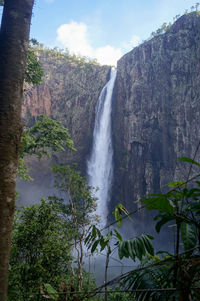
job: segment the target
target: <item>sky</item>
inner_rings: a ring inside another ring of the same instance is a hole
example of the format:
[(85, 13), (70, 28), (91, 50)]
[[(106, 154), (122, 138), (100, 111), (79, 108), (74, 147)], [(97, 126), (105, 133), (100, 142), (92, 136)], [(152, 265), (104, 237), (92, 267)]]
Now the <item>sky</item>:
[(190, 9), (198, 1), (190, 0), (35, 0), (31, 30), (31, 38), (35, 38), (46, 46), (51, 48), (56, 46), (62, 49), (68, 48), (71, 54), (73, 54), (95, 58), (101, 64), (115, 65), (117, 60), (123, 55), (128, 52), (150, 36), (152, 32), (159, 28), (163, 23), (173, 21), (173, 17), (179, 14), (183, 14), (187, 8), (190, 12)]

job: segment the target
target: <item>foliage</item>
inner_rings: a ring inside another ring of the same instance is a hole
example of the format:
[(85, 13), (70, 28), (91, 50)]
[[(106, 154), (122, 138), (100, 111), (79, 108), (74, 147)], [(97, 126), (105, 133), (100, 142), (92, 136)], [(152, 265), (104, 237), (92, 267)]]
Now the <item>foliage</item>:
[(71, 221), (73, 227), (76, 219), (77, 227), (77, 235), (82, 234), (82, 227), (88, 226), (94, 218), (91, 214), (95, 211), (96, 207), (96, 198), (92, 196), (93, 187), (89, 186), (85, 178), (81, 176), (79, 171), (77, 170), (77, 166), (75, 163), (72, 167), (68, 166), (61, 166), (54, 164), (53, 167), (53, 171), (57, 178), (56, 183), (56, 187), (62, 191), (66, 193), (69, 201), (69, 205), (66, 205), (68, 215), (71, 215), (72, 218)]
[[(104, 236), (101, 231), (93, 224), (89, 229), (88, 234), (85, 240), (85, 244), (87, 245), (88, 249), (91, 249), (91, 253), (95, 252), (100, 246), (100, 252), (104, 250), (107, 246), (109, 255), (111, 253), (110, 240), (114, 237), (116, 241), (115, 245), (119, 246), (118, 247), (118, 254), (120, 259), (124, 258), (122, 257), (131, 258), (134, 262), (136, 259), (142, 260), (142, 258), (148, 254), (154, 255), (154, 249), (151, 241), (153, 238), (152, 236), (145, 234), (142, 235), (141, 238), (137, 237), (131, 240), (123, 240), (119, 232), (115, 229), (111, 230)], [(122, 224), (122, 214), (125, 213), (125, 215), (129, 217), (129, 213), (126, 209), (122, 204), (118, 204), (113, 212), (115, 219), (119, 228)]]
[(72, 253), (72, 230), (69, 226), (68, 217), (63, 212), (64, 204), (60, 201), (56, 200), (53, 198), (49, 200), (42, 199), (40, 203), (27, 207), (22, 208), (16, 211), (13, 228), (9, 278), (9, 300), (32, 300), (31, 295), (33, 293), (39, 293), (39, 288), (41, 284), (48, 283), (59, 289), (60, 281), (68, 281), (71, 275), (70, 268), (70, 263), (72, 259), (71, 251)]
[(23, 159), (21, 158), (19, 158), (18, 167), (18, 176), (19, 178), (24, 180), (27, 181), (33, 181), (33, 179), (30, 175), (29, 177), (28, 170), (29, 170), (27, 165)]
[(65, 62), (78, 67), (81, 69), (87, 68), (90, 66), (99, 65), (99, 64), (96, 59), (92, 59), (88, 57), (84, 56), (77, 55), (73, 54), (70, 54), (69, 50), (67, 48), (65, 49), (60, 49), (57, 47), (55, 47), (52, 49), (46, 47), (42, 44), (40, 43), (39, 45), (35, 45), (34, 47), (39, 56), (49, 58), (47, 59), (51, 58), (57, 61)]
[(83, 288), (81, 293), (76, 294), (77, 290), (77, 288), (73, 286), (74, 279), (72, 278), (70, 283), (66, 284), (66, 282), (62, 281), (61, 284), (61, 288), (59, 291), (55, 290), (53, 286), (47, 283), (44, 284), (40, 286), (40, 292), (43, 297), (47, 299), (56, 300), (60, 300), (76, 301), (80, 300), (85, 301), (91, 301), (101, 300), (103, 299), (99, 299), (96, 295), (90, 298), (88, 291), (91, 291), (97, 288), (96, 287), (95, 279), (91, 278), (89, 274), (84, 271), (84, 277)]
[(117, 240), (116, 244), (118, 247), (118, 254), (120, 259), (124, 258), (122, 257), (131, 258), (134, 262), (136, 259), (142, 260), (143, 256), (145, 256), (148, 254), (154, 255), (154, 249), (150, 241), (154, 238), (152, 236), (145, 234), (143, 234), (141, 238), (137, 237), (131, 240), (123, 240), (122, 237), (119, 232), (115, 229), (110, 231), (104, 236), (100, 230), (94, 225), (90, 228), (91, 230), (85, 240), (85, 242), (88, 248), (91, 249), (91, 253), (95, 252), (100, 246), (100, 251), (103, 251), (107, 246), (109, 249), (109, 253), (111, 253), (110, 244), (110, 239), (114, 237), (116, 241)]
[(19, 161), (18, 172), (19, 177), (25, 180), (33, 180), (28, 174), (28, 167), (23, 158), (27, 155), (36, 155), (40, 161), (43, 155), (50, 157), (52, 152), (60, 151), (64, 151), (66, 147), (71, 150), (75, 150), (74, 146), (67, 129), (58, 121), (54, 120), (47, 116), (41, 115), (36, 122), (31, 128), (24, 130), (22, 137), (22, 148), (21, 157)]
[[(157, 232), (159, 233), (162, 227), (167, 223), (174, 220), (176, 224), (179, 228), (185, 252), (195, 247), (199, 243), (198, 239), (199, 229), (199, 223), (200, 201), (200, 182), (196, 181), (195, 187), (188, 189), (185, 184), (179, 184), (183, 182), (174, 182), (174, 188), (168, 192), (164, 194), (155, 194), (146, 199), (142, 200), (148, 210), (155, 209), (159, 212), (154, 219), (157, 222), (155, 227)], [(191, 162), (194, 161), (187, 158), (181, 158), (181, 161), (190, 162), (196, 165), (200, 164), (197, 162)], [(172, 186), (172, 183), (169, 185)]]
[(4, 4), (4, 0), (0, 0), (0, 6), (3, 6)]
[(151, 236), (143, 233), (141, 238), (137, 237), (131, 240), (125, 240), (119, 243), (118, 252), (119, 258), (121, 259), (124, 257), (129, 258), (129, 257), (134, 261), (137, 259), (142, 260), (143, 256), (147, 256), (147, 254), (155, 255), (154, 254), (154, 250), (153, 245), (152, 245), (150, 240), (151, 240), (154, 238)]
[(165, 23), (163, 23), (161, 27), (156, 30), (156, 31), (151, 33), (151, 37), (154, 37), (164, 33), (168, 30), (169, 30), (172, 25), (172, 24), (170, 21), (167, 25), (166, 21)]
[(67, 194), (68, 201), (69, 203), (66, 207), (66, 212), (70, 218), (70, 226), (73, 230), (73, 236), (75, 249), (77, 253), (77, 270), (73, 269), (73, 274), (77, 275), (78, 283), (78, 291), (81, 291), (83, 284), (83, 258), (84, 254), (83, 245), (85, 237), (87, 232), (87, 228), (95, 217), (92, 213), (96, 210), (96, 198), (93, 197), (91, 193), (93, 188), (88, 185), (85, 178), (83, 178), (78, 170), (76, 170), (76, 165), (71, 166), (62, 166), (54, 165), (53, 170), (57, 177), (56, 185), (59, 189)]
[[(169, 289), (173, 287), (172, 285), (173, 281), (173, 264), (167, 261), (167, 265), (161, 265), (162, 262), (158, 256), (148, 256), (145, 260), (141, 261), (141, 263), (137, 269), (130, 272), (127, 277), (123, 280), (123, 285), (125, 289), (141, 290), (141, 292), (134, 293), (135, 299), (143, 301), (147, 300), (151, 301), (168, 300), (172, 300), (168, 298), (170, 298), (170, 292), (172, 298), (172, 292), (159, 291), (160, 288), (164, 289), (167, 288)], [(156, 291), (150, 291), (151, 289)]]
[[(90, 215), (96, 207), (95, 204), (96, 199), (91, 196), (91, 187), (87, 185), (86, 181), (74, 167), (60, 166), (55, 165), (54, 170), (58, 179), (57, 187), (68, 193), (69, 203), (64, 204), (63, 200), (50, 196), (48, 201), (42, 199), (40, 204), (18, 210), (15, 217), (12, 241), (9, 295), (10, 301), (15, 296), (15, 300), (19, 301), (24, 300), (31, 300), (31, 295), (40, 294), (39, 300), (43, 300), (43, 297), (52, 299), (60, 292), (66, 292), (69, 300), (75, 300), (74, 292), (92, 290), (96, 287), (95, 281), (83, 269), (83, 247), (82, 242), (86, 231), (86, 227), (90, 222), (92, 218)], [(74, 246), (78, 253), (77, 259), (72, 257), (72, 249)], [(84, 292), (81, 300), (91, 300), (88, 298), (84, 299)], [(67, 291), (62, 291), (64, 286)], [(65, 300), (61, 296), (59, 300)]]
[(114, 236), (117, 232), (118, 237), (122, 238), (121, 237), (121, 235), (115, 230), (114, 229), (115, 233), (112, 231), (109, 232), (104, 236), (98, 228), (94, 225), (93, 225), (89, 228), (87, 237), (85, 239), (85, 243), (88, 249), (91, 249), (91, 253), (93, 253), (98, 250), (98, 247), (100, 247), (100, 252), (104, 250), (107, 246), (108, 250), (108, 252), (111, 253), (110, 244), (110, 239)]
[(29, 46), (27, 54), (27, 65), (25, 73), (25, 82), (33, 84), (38, 85), (42, 82), (42, 77), (43, 79), (44, 73), (42, 67), (36, 54), (35, 48), (32, 46), (38, 44), (36, 40), (32, 39), (29, 44)]
[(22, 152), (21, 157), (23, 158), (25, 154), (36, 155), (40, 160), (43, 155), (50, 156), (49, 148), (54, 152), (59, 151), (64, 151), (66, 146), (71, 150), (75, 150), (72, 140), (71, 140), (67, 129), (63, 127), (59, 121), (54, 120), (47, 116), (41, 115), (34, 125), (34, 126), (29, 129), (25, 131), (22, 137)]
[[(124, 297), (130, 294), (112, 293), (111, 296), (108, 292), (107, 284), (108, 278), (107, 274), (109, 262), (109, 257), (112, 252), (111, 247), (111, 240), (114, 238), (116, 241), (115, 245), (117, 245), (118, 249), (118, 255), (121, 261), (122, 257), (131, 258), (134, 262), (136, 259), (142, 260), (143, 256), (147, 256), (148, 253), (154, 255), (154, 249), (152, 245), (150, 240), (154, 239), (152, 236), (143, 234), (141, 238), (136, 237), (132, 240), (123, 240), (119, 232), (115, 229), (111, 230), (105, 235), (93, 224), (88, 231), (89, 232), (85, 240), (85, 243), (88, 249), (91, 249), (91, 254), (98, 250), (98, 247), (100, 247), (100, 252), (106, 249), (107, 251), (106, 257), (105, 272), (105, 301), (112, 300), (124, 300)], [(118, 226), (121, 227), (122, 223), (122, 214), (124, 213), (129, 216), (128, 212), (122, 204), (118, 204), (118, 206), (115, 206), (115, 209), (113, 213), (115, 217)]]
[[(199, 218), (200, 208), (200, 182), (198, 181), (191, 183), (189, 189), (187, 182), (177, 181), (179, 182), (170, 182), (171, 191), (164, 193), (150, 195), (148, 198), (142, 200), (148, 210), (157, 210), (157, 214), (154, 219), (156, 222), (155, 230), (159, 233), (164, 225), (170, 222), (174, 224), (176, 228), (175, 250), (175, 255), (168, 254), (167, 259), (161, 259), (156, 256), (156, 263), (154, 257), (150, 257), (150, 262), (144, 264), (142, 269), (137, 269), (130, 272), (124, 280), (124, 284), (126, 288), (137, 289), (143, 289), (145, 290), (134, 294), (138, 300), (166, 300), (174, 300), (174, 298), (179, 298), (179, 300), (198, 300), (198, 291), (191, 288), (199, 284), (200, 266), (199, 237), (200, 239), (200, 222)], [(200, 163), (188, 158), (184, 157), (179, 159), (180, 161), (200, 166)], [(161, 288), (176, 289), (164, 293), (158, 290)], [(149, 289), (154, 289), (151, 291), (146, 291)]]
[(113, 214), (117, 223), (117, 226), (120, 228), (122, 225), (122, 214), (125, 213), (125, 215), (129, 217), (130, 219), (129, 214), (129, 212), (127, 210), (123, 205), (119, 203), (116, 207), (115, 205), (115, 208), (113, 212)]
[[(114, 292), (112, 288), (110, 289), (108, 289), (108, 294), (108, 301), (125, 301), (130, 300), (128, 301), (133, 301), (135, 300), (134, 296), (130, 293), (123, 292), (124, 288), (125, 287), (120, 286), (116, 286), (118, 287), (115, 287)], [(109, 291), (111, 291), (113, 292), (109, 292)]]

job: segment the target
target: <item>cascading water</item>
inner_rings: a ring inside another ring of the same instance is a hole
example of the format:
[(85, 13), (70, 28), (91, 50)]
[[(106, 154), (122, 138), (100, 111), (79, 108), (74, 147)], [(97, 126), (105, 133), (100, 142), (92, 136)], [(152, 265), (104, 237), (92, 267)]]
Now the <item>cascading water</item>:
[(97, 209), (96, 213), (100, 216), (101, 220), (101, 225), (103, 226), (106, 224), (108, 211), (107, 210), (107, 204), (109, 200), (109, 196), (113, 173), (113, 153), (111, 133), (111, 113), (112, 105), (111, 103), (113, 90), (117, 72), (113, 67), (111, 70), (110, 79), (107, 83), (102, 90), (98, 100), (96, 110), (95, 123), (93, 135), (93, 143), (91, 156), (88, 162), (88, 177), (89, 185), (95, 187), (99, 187), (95, 194), (98, 199), (97, 204)]

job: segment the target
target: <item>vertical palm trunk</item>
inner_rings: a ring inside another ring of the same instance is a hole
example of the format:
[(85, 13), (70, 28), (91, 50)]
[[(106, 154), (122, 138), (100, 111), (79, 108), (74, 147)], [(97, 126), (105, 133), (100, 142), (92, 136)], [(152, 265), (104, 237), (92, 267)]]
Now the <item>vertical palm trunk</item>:
[(15, 205), (15, 189), (18, 161), (20, 153), (20, 145), (22, 128), (21, 121), (21, 107), (24, 75), (25, 71), (30, 25), (33, 4), (34, 0), (5, 0), (1, 26), (0, 31), (0, 300), (5, 301), (7, 288), (8, 276), (8, 270), (10, 250), (12, 225)]

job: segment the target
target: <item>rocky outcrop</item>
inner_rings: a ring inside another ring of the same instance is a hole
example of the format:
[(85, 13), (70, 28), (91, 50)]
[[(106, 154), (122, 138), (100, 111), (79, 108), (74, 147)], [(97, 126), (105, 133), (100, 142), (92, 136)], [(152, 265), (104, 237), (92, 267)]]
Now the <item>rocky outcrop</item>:
[(60, 154), (54, 156), (54, 161), (58, 161), (65, 164), (76, 162), (82, 171), (85, 171), (86, 156), (87, 158), (91, 146), (93, 127), (95, 115), (95, 106), (99, 95), (109, 76), (110, 67), (106, 66), (99, 66), (91, 63), (87, 63), (76, 60), (69, 62), (70, 56), (64, 56), (60, 53), (55, 51), (40, 51), (40, 60), (44, 70), (45, 76), (43, 83), (39, 86), (30, 88), (26, 91), (22, 110), (24, 119), (30, 121), (35, 115), (35, 117), (41, 114), (45, 114), (57, 120), (61, 121), (64, 126), (67, 127), (76, 147), (77, 151)]
[(119, 60), (115, 94), (113, 102), (113, 132), (114, 154), (114, 177), (112, 202), (123, 202), (129, 209), (133, 209), (133, 202), (150, 193), (157, 192), (173, 179), (182, 179), (187, 173), (185, 165), (177, 163), (177, 157), (184, 156), (193, 157), (200, 138), (199, 118), (200, 114), (200, 17), (194, 13), (189, 15), (184, 15), (165, 33), (145, 42), (127, 54)]
[(88, 63), (75, 57), (63, 54), (55, 50), (50, 50), (42, 49), (39, 53), (39, 58), (44, 70), (45, 75), (43, 83), (39, 86), (32, 86), (25, 87), (26, 90), (23, 103), (22, 111), (24, 122), (30, 126), (34, 123), (36, 117), (41, 114), (45, 114), (61, 122), (68, 129), (77, 151), (71, 151), (61, 152), (54, 154), (51, 160), (44, 158), (40, 162), (32, 156), (27, 159), (30, 175), (34, 178), (34, 182), (30, 182), (18, 181), (17, 189), (20, 194), (20, 198), (18, 205), (30, 203), (37, 201), (42, 197), (54, 194), (54, 179), (51, 170), (51, 163), (68, 164), (77, 163), (80, 170), (85, 174), (87, 160), (91, 146), (95, 115), (95, 107), (100, 93), (109, 78), (110, 70), (110, 66), (100, 66), (93, 63)]

